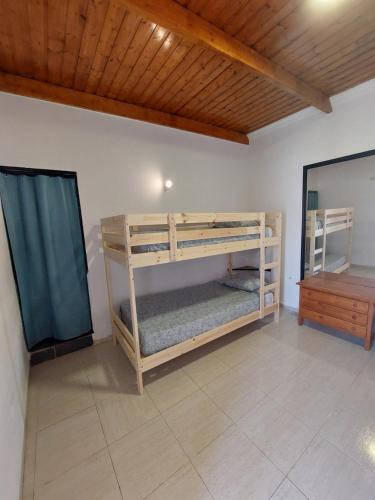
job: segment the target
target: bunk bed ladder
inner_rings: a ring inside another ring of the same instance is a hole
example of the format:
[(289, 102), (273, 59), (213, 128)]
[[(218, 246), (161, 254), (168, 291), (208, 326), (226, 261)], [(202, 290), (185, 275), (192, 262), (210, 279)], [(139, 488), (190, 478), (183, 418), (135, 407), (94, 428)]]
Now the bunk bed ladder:
[(281, 244), (282, 238), (282, 214), (278, 213), (276, 217), (276, 222), (275, 226), (276, 232), (276, 236), (280, 237), (280, 241), (276, 249), (276, 257), (273, 251), (273, 260), (277, 261), (278, 265), (274, 269), (273, 273), (274, 275), (274, 280), (277, 284), (275, 291), (275, 301), (277, 304), (277, 309), (274, 314), (274, 318), (277, 323), (279, 320), (280, 313), (281, 277), (281, 258), (282, 248)]
[(309, 221), (310, 225), (310, 239), (309, 246), (310, 244), (309, 253), (309, 274), (312, 275), (314, 274), (315, 260), (316, 238), (315, 236), (316, 228), (316, 220), (317, 222), (316, 214), (316, 210), (311, 210), (310, 213)]
[(323, 223), (323, 234), (322, 251), (321, 270), (321, 271), (325, 271), (326, 252), (327, 236), (327, 232), (326, 232), (328, 220), (328, 216), (324, 210)]
[(134, 270), (132, 264), (131, 241), (128, 217), (126, 214), (124, 222), (125, 243), (128, 273), (129, 297), (130, 302), (131, 314), (132, 330), (134, 342), (135, 359), (137, 378), (137, 383), (139, 394), (143, 394), (143, 385), (142, 362), (141, 358), (139, 336), (137, 312), (135, 290)]
[(259, 289), (260, 313), (260, 318), (264, 318), (264, 307), (265, 285), (265, 213), (260, 213), (260, 246), (259, 269), (259, 276), (260, 280)]

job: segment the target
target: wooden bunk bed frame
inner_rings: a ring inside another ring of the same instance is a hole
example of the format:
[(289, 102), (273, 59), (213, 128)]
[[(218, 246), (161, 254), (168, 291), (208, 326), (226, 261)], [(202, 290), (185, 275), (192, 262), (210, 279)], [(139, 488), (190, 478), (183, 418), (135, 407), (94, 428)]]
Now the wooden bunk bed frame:
[[(325, 271), (326, 259), (327, 236), (338, 231), (347, 231), (348, 235), (346, 249), (346, 262), (332, 272), (337, 273), (342, 273), (351, 267), (352, 255), (352, 238), (353, 216), (354, 209), (351, 206), (346, 208), (308, 210), (306, 216), (306, 240), (309, 241), (309, 266), (306, 275), (311, 276), (321, 271)], [(322, 247), (316, 248), (316, 237), (322, 237)], [(322, 220), (322, 227), (317, 229), (317, 220)], [(316, 258), (321, 255), (322, 260), (320, 264), (316, 264)]]
[[(267, 213), (263, 212), (253, 213), (180, 213), (158, 214), (129, 214), (101, 219), (101, 228), (107, 285), (114, 343), (119, 343), (136, 371), (139, 394), (143, 392), (143, 373), (153, 368), (274, 312), (275, 321), (279, 320), (282, 217), (280, 212)], [(223, 254), (227, 254), (227, 271), (232, 272), (232, 253), (255, 249), (259, 249), (260, 286), (259, 291), (259, 310), (243, 316), (168, 348), (147, 356), (143, 356), (140, 349), (136, 300), (134, 271), (138, 268)], [(132, 334), (121, 319), (114, 306), (112, 291), (111, 259), (127, 267), (132, 327)], [(177, 242), (238, 236), (244, 235), (260, 235), (253, 239), (222, 242), (179, 248)], [(169, 250), (148, 251), (143, 253), (135, 253), (132, 248), (138, 246), (159, 244), (168, 243)], [(258, 225), (235, 227), (215, 227), (215, 223), (247, 223), (247, 220)], [(273, 304), (266, 306), (263, 297), (271, 290), (274, 296)], [(265, 271), (271, 271), (272, 283), (265, 284)], [(265, 237), (266, 227), (272, 227), (272, 237)], [(272, 261), (266, 263), (266, 256), (269, 252)], [(265, 254), (267, 248), (273, 249)]]

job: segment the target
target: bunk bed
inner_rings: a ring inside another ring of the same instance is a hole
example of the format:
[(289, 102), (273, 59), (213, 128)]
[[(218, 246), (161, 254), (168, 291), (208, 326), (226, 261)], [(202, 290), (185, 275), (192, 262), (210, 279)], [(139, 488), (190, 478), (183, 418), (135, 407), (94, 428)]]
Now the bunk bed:
[[(136, 371), (139, 394), (143, 391), (143, 373), (157, 366), (263, 317), (272, 314), (277, 322), (279, 317), (282, 213), (255, 212), (251, 213), (180, 213), (158, 214), (129, 214), (101, 219), (101, 230), (113, 337), (113, 341), (120, 344)], [(255, 289), (236, 288), (219, 281), (136, 298), (135, 287), (135, 270), (140, 268), (218, 255), (227, 254), (227, 278), (235, 277), (232, 267), (232, 253), (256, 250), (259, 260)], [(122, 302), (118, 308), (113, 301), (111, 260), (127, 267), (129, 300)]]
[[(306, 214), (306, 252), (305, 272), (307, 276), (311, 276), (323, 271), (337, 273), (341, 273), (349, 269), (351, 265), (352, 230), (353, 226), (353, 214), (354, 208), (348, 208), (308, 210)], [(339, 231), (347, 231), (346, 249), (344, 253), (339, 255), (327, 253), (327, 237), (332, 234)]]

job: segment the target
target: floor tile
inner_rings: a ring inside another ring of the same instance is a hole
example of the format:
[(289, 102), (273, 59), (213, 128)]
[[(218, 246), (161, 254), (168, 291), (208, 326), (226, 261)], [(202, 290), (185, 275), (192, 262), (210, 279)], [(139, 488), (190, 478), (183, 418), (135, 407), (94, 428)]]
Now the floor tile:
[(372, 469), (375, 475), (375, 406), (366, 405), (355, 407), (351, 407), (335, 410), (320, 432), (321, 436), (338, 447), (348, 455), (359, 463)]
[(40, 395), (38, 403), (38, 429), (40, 430), (50, 425), (54, 424), (67, 417), (69, 417), (86, 409), (94, 404), (94, 400), (91, 391), (88, 379), (84, 373), (78, 376), (72, 377), (68, 377), (58, 380), (52, 378), (44, 383), (44, 389)]
[(212, 498), (203, 482), (193, 467), (189, 464), (178, 471), (149, 496), (148, 495), (147, 500), (212, 500)]
[(258, 500), (269, 499), (283, 479), (283, 475), (250, 441), (246, 436), (237, 430), (230, 429), (203, 450), (198, 456), (193, 459), (193, 463), (214, 498), (220, 500), (254, 499)]
[(272, 500), (306, 500), (307, 497), (290, 481), (286, 477), (272, 497)]
[(160, 416), (156, 418), (112, 444), (109, 449), (120, 485), (124, 497), (133, 500), (143, 499), (155, 490), (182, 467), (188, 463), (188, 459), (170, 430)]
[(96, 408), (91, 408), (48, 427), (38, 433), (36, 456), (36, 484), (39, 485), (52, 480), (56, 478), (69, 469), (76, 466), (81, 462), (101, 449), (106, 445)]
[(334, 409), (347, 387), (353, 380), (353, 376), (339, 370), (324, 363), (318, 362), (308, 368), (305, 373), (299, 373), (298, 376), (292, 376), (269, 394), (304, 423), (308, 427), (317, 432), (328, 418)]
[(209, 398), (201, 391), (196, 391), (175, 406), (165, 412), (163, 415), (167, 423), (174, 433), (186, 453), (190, 456), (194, 456), (221, 434), (232, 424), (232, 421), (215, 405), (213, 401)]
[(203, 391), (234, 421), (238, 420), (252, 409), (259, 401), (265, 397), (265, 393), (252, 386), (251, 378), (244, 376), (233, 371), (230, 371), (203, 387)]
[(238, 426), (255, 444), (281, 471), (287, 474), (314, 437), (314, 432), (308, 428), (299, 421), (287, 410), (275, 401), (267, 397), (238, 422)]
[(208, 353), (203, 356), (196, 354), (196, 350), (183, 357), (182, 368), (193, 381), (200, 387), (202, 387), (222, 374), (228, 371), (229, 367), (225, 364), (213, 353)]
[(339, 449), (322, 438), (316, 437), (297, 463), (289, 475), (294, 484), (311, 500), (368, 500), (374, 498), (375, 484), (375, 476), (339, 450)]
[(121, 495), (109, 454), (107, 450), (103, 450), (80, 463), (66, 472), (56, 479), (36, 489), (35, 500), (121, 500)]
[(160, 411), (164, 411), (173, 406), (198, 389), (198, 387), (188, 375), (181, 369), (173, 369), (173, 370), (162, 373), (154, 378), (152, 373), (145, 373), (145, 386), (146, 390)]

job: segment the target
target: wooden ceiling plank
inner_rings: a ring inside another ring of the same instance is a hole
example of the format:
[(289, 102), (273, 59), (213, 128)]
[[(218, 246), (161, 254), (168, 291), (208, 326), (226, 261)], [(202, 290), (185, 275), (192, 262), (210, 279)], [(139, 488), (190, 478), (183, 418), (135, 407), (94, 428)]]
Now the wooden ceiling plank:
[[(34, 70), (33, 74), (35, 78), (43, 81), (47, 80), (47, 55), (48, 51), (47, 46), (48, 44), (47, 39), (48, 35), (47, 30), (47, 4), (46, 0), (28, 0), (28, 13), (30, 21), (31, 51), (34, 63)], [(1, 32), (0, 34), (0, 38), (2, 38)]]
[(113, 98), (117, 98), (117, 97), (128, 78), (133, 68), (138, 60), (154, 31), (156, 27), (155, 23), (142, 18), (137, 29), (119, 68), (113, 80), (109, 90), (106, 96)]
[(184, 115), (190, 117), (193, 113), (198, 111), (203, 105), (204, 107), (204, 102), (214, 98), (221, 93), (228, 82), (233, 82), (234, 79), (238, 74), (240, 70), (237, 64), (232, 64), (227, 68), (196, 95), (187, 102), (180, 110)]
[(235, 99), (238, 94), (249, 91), (254, 87), (258, 85), (260, 79), (248, 74), (243, 77), (235, 80), (233, 84), (230, 83), (227, 89), (226, 89), (212, 100), (211, 100), (199, 109), (198, 112), (193, 114), (194, 118), (199, 120), (208, 113), (220, 113), (227, 105), (229, 103), (234, 99)]
[(274, 89), (269, 92), (266, 91), (262, 97), (254, 102), (248, 100), (244, 101), (239, 100), (231, 106), (226, 109), (221, 115), (217, 123), (228, 123), (234, 120), (239, 121), (244, 118), (261, 112), (266, 113), (268, 109), (276, 105), (279, 100), (285, 99), (295, 99), (294, 97), (284, 93), (280, 93), (280, 91)]
[(173, 113), (179, 113), (179, 110), (188, 102), (210, 84), (210, 82), (220, 75), (231, 65), (231, 61), (216, 55), (205, 67), (205, 68), (196, 75), (185, 87), (181, 88), (177, 94), (173, 97), (173, 102), (169, 102), (166, 106), (166, 111)]
[(216, 54), (208, 50), (204, 50), (200, 55), (190, 66), (175, 82), (172, 89), (167, 93), (164, 93), (160, 100), (156, 103), (155, 107), (158, 109), (165, 109), (171, 101), (173, 101), (179, 95), (179, 91), (184, 88), (190, 86), (195, 83), (195, 78), (200, 75), (211, 61), (214, 61), (214, 65), (216, 62)]
[(61, 84), (66, 87), (72, 87), (76, 70), (80, 48), (87, 15), (88, 4), (88, 0), (76, 0), (73, 2), (69, 1), (66, 20), (66, 28), (65, 43), (62, 66), (61, 79)]
[[(221, 115), (226, 112), (235, 102), (246, 100), (254, 94), (256, 95), (258, 90), (262, 84), (266, 83), (261, 79), (252, 77), (249, 75), (241, 81), (239, 86), (234, 86), (228, 98), (223, 98), (223, 96), (213, 102), (211, 106), (205, 106), (203, 113), (210, 112), (217, 112), (219, 111)], [(277, 89), (273, 89), (276, 91)]]
[(239, 89), (247, 88), (245, 86), (258, 79), (247, 71), (241, 66), (239, 70), (235, 72), (229, 80), (220, 87), (220, 86), (210, 94), (205, 97), (201, 100), (196, 108), (192, 110), (191, 117), (199, 115), (202, 110), (205, 111), (218, 106), (223, 102), (227, 100), (230, 100), (233, 94)]
[(187, 7), (189, 10), (196, 14), (197, 14), (204, 8), (207, 3), (211, 3), (210, 0), (189, 0)]
[(133, 38), (138, 29), (142, 18), (133, 12), (127, 11), (124, 18), (111, 52), (109, 59), (108, 59), (95, 93), (102, 96), (108, 95), (112, 84), (123, 61)]
[(137, 85), (138, 81), (140, 81), (148, 67), (156, 56), (169, 34), (169, 32), (162, 27), (156, 25), (156, 27), (143, 50), (117, 97), (120, 100), (124, 100), (126, 101), (133, 88)]
[(244, 144), (248, 144), (248, 137), (244, 134), (228, 130), (161, 112), (99, 96), (38, 81), (0, 72), (0, 91), (8, 92), (33, 98), (41, 99), (53, 102), (129, 118), (197, 133)]
[(149, 0), (120, 0), (130, 8), (135, 9), (138, 13), (179, 34), (198, 41), (226, 56), (247, 66), (258, 75), (271, 81), (276, 85), (323, 111), (330, 112), (331, 106), (328, 97), (318, 90), (314, 89), (279, 66), (218, 28), (171, 0), (160, 0), (156, 2)]
[(165, 85), (173, 79), (171, 75), (174, 74), (175, 69), (181, 64), (185, 57), (188, 57), (193, 45), (191, 41), (181, 40), (180, 42), (162, 66), (157, 70), (154, 78), (147, 87), (143, 91), (137, 102), (142, 105), (149, 102)]
[(368, 14), (362, 9), (361, 4), (357, 4), (354, 12), (346, 11), (345, 15), (339, 15), (335, 21), (329, 24), (324, 24), (320, 30), (317, 30), (315, 26), (302, 36), (274, 55), (273, 57), (275, 61), (287, 64), (290, 67), (298, 74), (304, 70), (306, 63), (311, 64), (312, 59), (320, 58), (322, 53), (326, 53), (331, 49), (336, 50), (341, 45), (340, 41), (346, 39), (353, 31), (357, 32), (358, 29), (362, 29), (362, 25), (368, 25)]
[(163, 81), (154, 94), (147, 99), (147, 105), (152, 108), (157, 109), (161, 107), (160, 103), (163, 99), (166, 100), (171, 93), (173, 93), (182, 75), (188, 72), (190, 68), (201, 55), (207, 52), (202, 46), (192, 45), (190, 49), (179, 62), (167, 79)]
[(5, 40), (9, 43), (13, 61), (14, 61), (14, 70), (18, 73), (30, 77), (34, 77), (34, 63), (30, 49), (31, 45), (31, 41), (30, 32), (31, 32), (28, 12), (24, 7), (21, 2), (12, 0), (1, 0), (2, 8), (2, 13), (4, 17), (2, 22), (6, 22), (5, 30), (6, 34)]
[(139, 103), (147, 91), (153, 84), (167, 63), (172, 58), (175, 51), (180, 43), (181, 39), (172, 33), (169, 33), (167, 37), (164, 41), (158, 52), (147, 68), (142, 77), (133, 88), (127, 99), (129, 103)]
[(283, 96), (279, 96), (279, 99), (275, 99), (269, 106), (265, 106), (263, 110), (258, 109), (253, 111), (249, 111), (247, 114), (237, 118), (235, 116), (232, 120), (227, 120), (228, 124), (234, 122), (238, 126), (244, 126), (249, 130), (249, 124), (253, 123), (259, 120), (266, 120), (264, 121), (272, 120), (275, 116), (279, 116), (283, 111), (284, 109), (291, 108), (295, 105), (297, 105), (301, 102), (292, 96), (284, 94)]
[(90, 0), (88, 6), (87, 17), (82, 38), (74, 79), (74, 83), (73, 85), (76, 90), (83, 90), (85, 89), (98, 44), (106, 14), (109, 4), (109, 0)]
[[(267, 108), (273, 105), (277, 101), (282, 98), (289, 99), (296, 99), (294, 96), (284, 93), (277, 89), (270, 89), (264, 88), (261, 84), (253, 90), (253, 95), (243, 99), (239, 96), (236, 101), (227, 106), (224, 110), (221, 111), (220, 118), (216, 123), (223, 123), (231, 121), (234, 119), (238, 120), (247, 115), (257, 113), (258, 111), (265, 112)], [(258, 95), (262, 96), (256, 100), (252, 97)]]
[[(360, 57), (354, 58), (347, 63), (331, 71), (327, 70), (325, 74), (320, 78), (324, 78), (325, 84), (328, 88), (330, 88), (334, 95), (342, 91), (347, 88), (351, 88), (345, 86), (345, 81), (358, 81), (362, 82), (375, 77), (375, 66), (373, 65), (374, 55), (374, 47), (370, 54), (364, 54)], [(369, 72), (366, 68), (370, 65)], [(350, 66), (350, 71), (348, 71), (348, 66)]]
[(126, 14), (125, 6), (114, 3), (110, 3), (107, 12), (93, 61), (86, 84), (85, 91), (89, 93), (95, 93), (107, 64)]
[(255, 45), (261, 38), (268, 34), (270, 30), (293, 11), (297, 7), (301, 0), (269, 0), (262, 8), (258, 10), (256, 14), (251, 18), (247, 24), (243, 25), (242, 29), (236, 32), (236, 37), (246, 45), (251, 46)]
[(47, 78), (49, 82), (57, 85), (61, 83), (62, 70), (64, 49), (65, 45), (66, 24), (66, 20), (68, 4), (68, 0), (48, 0), (48, 18), (47, 22), (48, 30), (48, 46), (47, 65), (48, 73)]
[(278, 121), (290, 115), (291, 114), (296, 113), (306, 108), (306, 104), (301, 103), (294, 106), (288, 107), (282, 111), (272, 117), (265, 120), (260, 120), (249, 125), (247, 129), (247, 133), (250, 133), (254, 131), (262, 128)]
[(370, 54), (374, 54), (375, 31), (366, 36), (366, 44), (362, 45), (358, 45), (359, 42), (351, 43), (339, 51), (332, 57), (327, 60), (325, 59), (315, 66), (313, 70), (306, 71), (306, 73), (312, 81), (325, 81), (327, 73), (336, 74), (338, 68), (344, 68), (344, 71), (348, 72), (348, 65), (353, 63), (363, 56), (367, 57)]
[[(248, 26), (252, 25), (254, 20), (264, 8), (267, 0), (256, 0), (251, 2), (247, 1), (242, 2), (239, 9), (230, 17), (224, 22), (220, 21), (219, 27), (223, 29), (227, 33), (232, 36), (236, 36), (244, 30)], [(251, 28), (255, 30), (255, 27)]]
[(234, 112), (227, 116), (226, 119), (219, 120), (220, 125), (230, 123), (248, 123), (259, 118), (266, 118), (271, 115), (278, 112), (279, 109), (296, 102), (296, 98), (287, 94), (280, 95), (280, 92), (279, 92), (264, 98), (263, 105), (255, 106), (250, 109), (248, 108), (238, 113)]
[[(16, 68), (13, 50), (12, 49), (12, 41), (11, 36), (9, 31), (10, 27), (9, 23), (0, 22), (0, 69), (8, 71), (14, 73), (16, 72)], [(5, 20), (7, 15), (5, 2), (0, 2), (0, 20)]]
[(347, 75), (343, 76), (339, 81), (335, 81), (334, 76), (331, 84), (330, 82), (330, 88), (332, 89), (333, 95), (335, 95), (362, 83), (375, 78), (375, 70), (374, 72), (375, 64), (375, 58), (368, 58), (369, 65), (365, 69), (361, 66), (361, 72), (355, 72), (348, 77)]

